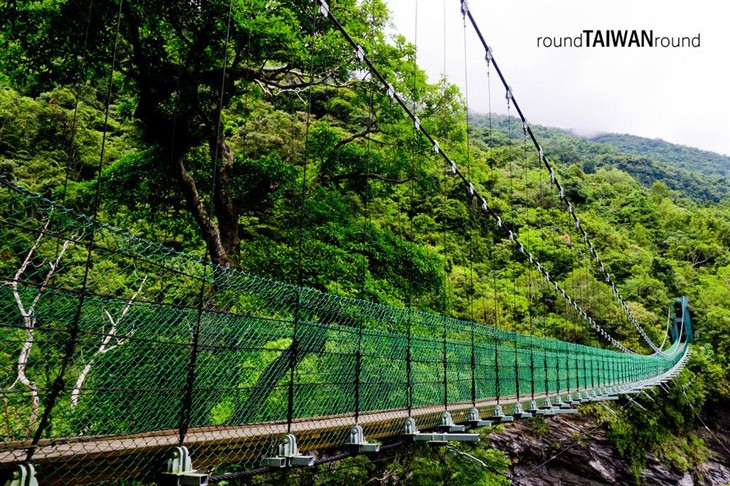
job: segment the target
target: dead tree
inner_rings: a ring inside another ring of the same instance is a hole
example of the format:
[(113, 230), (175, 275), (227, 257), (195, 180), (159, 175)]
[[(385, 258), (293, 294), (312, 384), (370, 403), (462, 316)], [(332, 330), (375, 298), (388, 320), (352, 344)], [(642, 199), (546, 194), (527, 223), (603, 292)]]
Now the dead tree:
[(103, 310), (111, 325), (110, 330), (104, 334), (98, 349), (94, 353), (79, 375), (71, 394), (71, 404), (73, 408), (78, 405), (80, 393), (83, 385), (96, 359), (104, 354), (120, 347), (126, 343), (134, 334), (136, 330), (134, 324), (130, 331), (122, 338), (118, 337), (118, 333), (119, 325), (128, 313), (132, 305), (141, 291), (148, 277), (144, 277), (141, 282), (137, 290), (127, 302), (116, 320), (105, 307)]
[(35, 332), (37, 323), (36, 308), (39, 301), (56, 271), (63, 256), (67, 250), (71, 240), (67, 240), (59, 247), (55, 260), (49, 264), (49, 268), (42, 282), (37, 286), (37, 290), (30, 303), (25, 302), (18, 288), (24, 274), (27, 270), (34, 255), (38, 249), (48, 229), (50, 222), (50, 216), (26, 256), (21, 265), (16, 272), (12, 282), (3, 282), (4, 285), (10, 285), (13, 291), (13, 295), (20, 314), (24, 322), (25, 336), (17, 361), (17, 377), (7, 390), (12, 390), (19, 382), (29, 391), (31, 403), (31, 410), (28, 425), (25, 433), (27, 437), (32, 435), (39, 415), (40, 401), (38, 386), (27, 375), (27, 369), (30, 357), (35, 341)]

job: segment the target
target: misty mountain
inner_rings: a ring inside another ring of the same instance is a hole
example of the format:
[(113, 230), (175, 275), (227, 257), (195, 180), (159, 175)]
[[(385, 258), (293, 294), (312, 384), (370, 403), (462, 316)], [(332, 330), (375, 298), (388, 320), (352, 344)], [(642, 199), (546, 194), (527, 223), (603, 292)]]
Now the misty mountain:
[[(567, 165), (578, 165), (585, 173), (591, 173), (603, 167), (614, 167), (630, 174), (646, 188), (659, 181), (664, 182), (670, 190), (700, 202), (717, 202), (730, 196), (730, 157), (707, 151), (669, 143), (661, 140), (645, 138), (631, 135), (605, 134), (588, 138), (579, 136), (568, 130), (531, 124), (533, 130), (548, 157), (555, 162)], [(523, 135), (521, 123), (517, 117), (491, 114), (491, 130), (508, 143), (522, 143)], [(485, 135), (490, 129), (490, 117), (486, 115), (473, 115), (472, 129)]]

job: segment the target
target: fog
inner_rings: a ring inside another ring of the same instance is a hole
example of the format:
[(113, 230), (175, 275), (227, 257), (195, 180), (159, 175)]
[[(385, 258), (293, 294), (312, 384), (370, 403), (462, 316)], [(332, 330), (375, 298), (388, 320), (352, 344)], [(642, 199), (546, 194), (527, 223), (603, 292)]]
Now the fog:
[[(528, 121), (572, 130), (583, 135), (613, 132), (655, 138), (730, 155), (730, 3), (722, 0), (673, 1), (633, 0), (470, 0), (469, 6)], [(464, 31), (459, 0), (388, 0), (395, 30), (411, 42), (417, 41), (419, 63), (435, 81), (443, 72), (464, 91), (468, 80), (469, 106), (471, 111), (486, 112), (489, 102), (486, 65), (483, 49), (470, 24)], [(655, 37), (701, 37), (700, 47), (577, 47), (549, 48), (538, 46), (538, 37), (576, 37), (589, 30), (652, 30)], [(506, 113), (504, 90), (492, 69), (491, 98), (493, 112)]]

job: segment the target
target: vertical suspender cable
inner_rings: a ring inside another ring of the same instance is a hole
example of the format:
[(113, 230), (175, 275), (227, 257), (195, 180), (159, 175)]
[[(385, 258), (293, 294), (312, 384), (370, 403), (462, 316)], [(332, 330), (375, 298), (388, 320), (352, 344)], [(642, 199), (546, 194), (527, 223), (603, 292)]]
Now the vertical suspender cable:
[[(466, 286), (467, 290), (467, 302), (469, 317), (471, 324), (471, 372), (472, 404), (476, 405), (476, 361), (475, 338), (475, 324), (474, 301), (475, 292), (474, 283), (474, 244), (475, 232), (474, 230), (475, 220), (472, 207), (476, 199), (472, 199), (467, 209), (469, 220), (469, 284)], [(465, 93), (465, 144), (466, 156), (467, 178), (471, 179), (471, 154), (470, 131), (470, 117), (469, 112), (470, 102), (467, 39), (466, 24), (464, 21), (463, 28), (464, 77)], [(444, 20), (446, 16), (446, 12), (444, 10)]]
[[(527, 195), (529, 201), (529, 163), (527, 151), (527, 143), (525, 126), (523, 123), (523, 148), (522, 152), (523, 168), (524, 190)], [(534, 330), (532, 327), (532, 303), (531, 299), (532, 295), (532, 267), (527, 264), (528, 290), (528, 304), (527, 309), (530, 334), (530, 344), (532, 344)], [(517, 385), (516, 391), (518, 402), (520, 398), (520, 386), (519, 363), (516, 342), (515, 345), (515, 370)], [(529, 206), (526, 206), (525, 213), (525, 224), (530, 225), (530, 213)], [(526, 241), (529, 247), (530, 242), (529, 231), (526, 237)], [(531, 376), (531, 389), (534, 387), (534, 376)], [(532, 346), (530, 346), (530, 357), (532, 362)], [(534, 397), (534, 391), (531, 390), (531, 398)], [(515, 280), (512, 285), (516, 285)], [(516, 289), (513, 291), (516, 293)]]
[(307, 110), (305, 126), (304, 149), (304, 159), (302, 171), (301, 193), (299, 203), (299, 208), (297, 246), (297, 278), (296, 299), (293, 320), (291, 351), (289, 355), (289, 378), (287, 394), (287, 433), (291, 433), (292, 422), (294, 417), (295, 393), (294, 383), (295, 379), (295, 369), (298, 361), (300, 316), (302, 302), (303, 280), (303, 256), (304, 220), (306, 212), (305, 206), (308, 196), (307, 170), (310, 156), (309, 147), (310, 130), (312, 106), (312, 86), (314, 75), (314, 58), (319, 18), (315, 13), (313, 23), (309, 59), (310, 63), (309, 70), (309, 80), (310, 84), (307, 88)]
[(107, 87), (105, 114), (101, 147), (100, 151), (92, 217), (92, 225), (87, 244), (87, 251), (81, 289), (77, 308), (68, 330), (69, 336), (65, 346), (63, 360), (57, 376), (53, 382), (45, 403), (45, 407), (32, 441), (32, 445), (27, 449), (26, 461), (30, 462), (34, 454), (36, 447), (42, 436), (47, 426), (59, 395), (64, 389), (64, 376), (68, 367), (72, 365), (80, 331), (80, 321), (88, 289), (88, 283), (100, 202), (103, 165), (108, 134), (109, 121), (113, 91), (113, 82), (116, 66), (123, 0), (120, 1), (116, 16), (116, 21), (112, 59)]
[[(369, 136), (366, 141), (366, 158), (364, 199), (363, 203), (364, 221), (361, 244), (362, 260), (360, 298), (364, 299), (366, 295), (366, 289), (368, 265), (368, 261), (366, 258), (366, 250), (370, 225), (370, 211), (369, 207), (370, 191), (370, 173), (372, 153), (371, 142)], [(361, 392), (363, 320), (361, 317), (358, 322), (358, 333), (356, 354), (354, 391), (355, 393), (355, 424), (359, 423), (361, 404)], [(372, 73), (369, 72), (364, 79), (368, 80), (367, 84), (369, 92), (368, 101), (368, 124), (367, 131), (371, 130), (374, 123), (374, 88), (372, 85)], [(375, 24), (375, 4), (373, 4), (371, 15), (371, 33), (370, 31), (371, 42), (370, 51), (374, 52)]]
[[(193, 396), (196, 377), (196, 368), (199, 349), (199, 343), (203, 312), (205, 307), (205, 296), (207, 285), (214, 285), (216, 267), (210, 264), (210, 251), (206, 250), (205, 260), (206, 264), (201, 282), (195, 326), (193, 332), (193, 337), (185, 390), (182, 404), (179, 431), (179, 444), (183, 445), (191, 419), (193, 403)], [(213, 195), (216, 190), (219, 153), (219, 145), (226, 78), (232, 14), (232, 0), (229, 3), (224, 47), (222, 72), (217, 114), (215, 148), (211, 178)], [(215, 198), (214, 194), (211, 198), (209, 212), (212, 219), (215, 210)], [(211, 282), (207, 283), (207, 276), (208, 270), (212, 272), (210, 276)]]
[[(408, 311), (407, 318), (407, 360), (406, 364), (407, 380), (407, 402), (408, 416), (411, 416), (413, 406), (412, 349), (413, 285), (413, 275), (407, 275), (407, 307)], [(412, 153), (410, 158), (409, 205), (409, 209), (408, 214), (409, 224), (411, 260), (413, 260), (414, 254), (415, 236), (413, 223), (414, 201), (414, 191), (415, 167), (413, 154)], [(414, 37), (413, 72), (413, 101), (412, 112), (416, 114), (417, 82), (418, 19), (418, 0), (415, 0), (414, 13), (414, 22), (415, 26)], [(413, 127), (414, 137), (414, 143), (417, 142), (419, 129), (415, 123)], [(407, 268), (411, 268), (411, 263)]]

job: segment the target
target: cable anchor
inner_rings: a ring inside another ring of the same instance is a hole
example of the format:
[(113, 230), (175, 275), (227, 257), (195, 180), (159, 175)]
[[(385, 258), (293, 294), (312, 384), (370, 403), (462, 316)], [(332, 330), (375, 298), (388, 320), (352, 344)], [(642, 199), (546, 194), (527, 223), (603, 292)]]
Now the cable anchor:
[(358, 449), (359, 452), (379, 452), (380, 448), (379, 444), (370, 443), (365, 439), (363, 429), (361, 425), (355, 425), (350, 429), (348, 441), (345, 443), (349, 446), (352, 446)]
[(193, 468), (191, 458), (187, 447), (183, 446), (179, 446), (172, 449), (167, 459), (164, 470), (160, 475), (158, 486), (208, 486), (209, 478), (208, 474), (199, 473)]
[(287, 434), (280, 440), (278, 447), (278, 455), (274, 457), (267, 457), (262, 460), (262, 465), (274, 468), (281, 468), (295, 466), (314, 466), (314, 456), (310, 456), (300, 455), (294, 434)]
[(513, 411), (512, 416), (516, 419), (530, 418), (534, 416), (532, 413), (524, 410), (522, 405), (520, 402), (516, 402), (513, 408)]
[(465, 431), (465, 425), (457, 425), (455, 424), (451, 415), (448, 411), (444, 411), (441, 417), (441, 423), (438, 429), (442, 432), (452, 433)]
[(514, 417), (504, 414), (503, 409), (501, 405), (496, 405), (490, 418), (493, 423), (501, 423), (510, 422), (514, 421)]
[(482, 420), (479, 411), (476, 407), (473, 407), (469, 410), (466, 421), (471, 427), (477, 427), (488, 426), (492, 425), (492, 422), (488, 420)]

